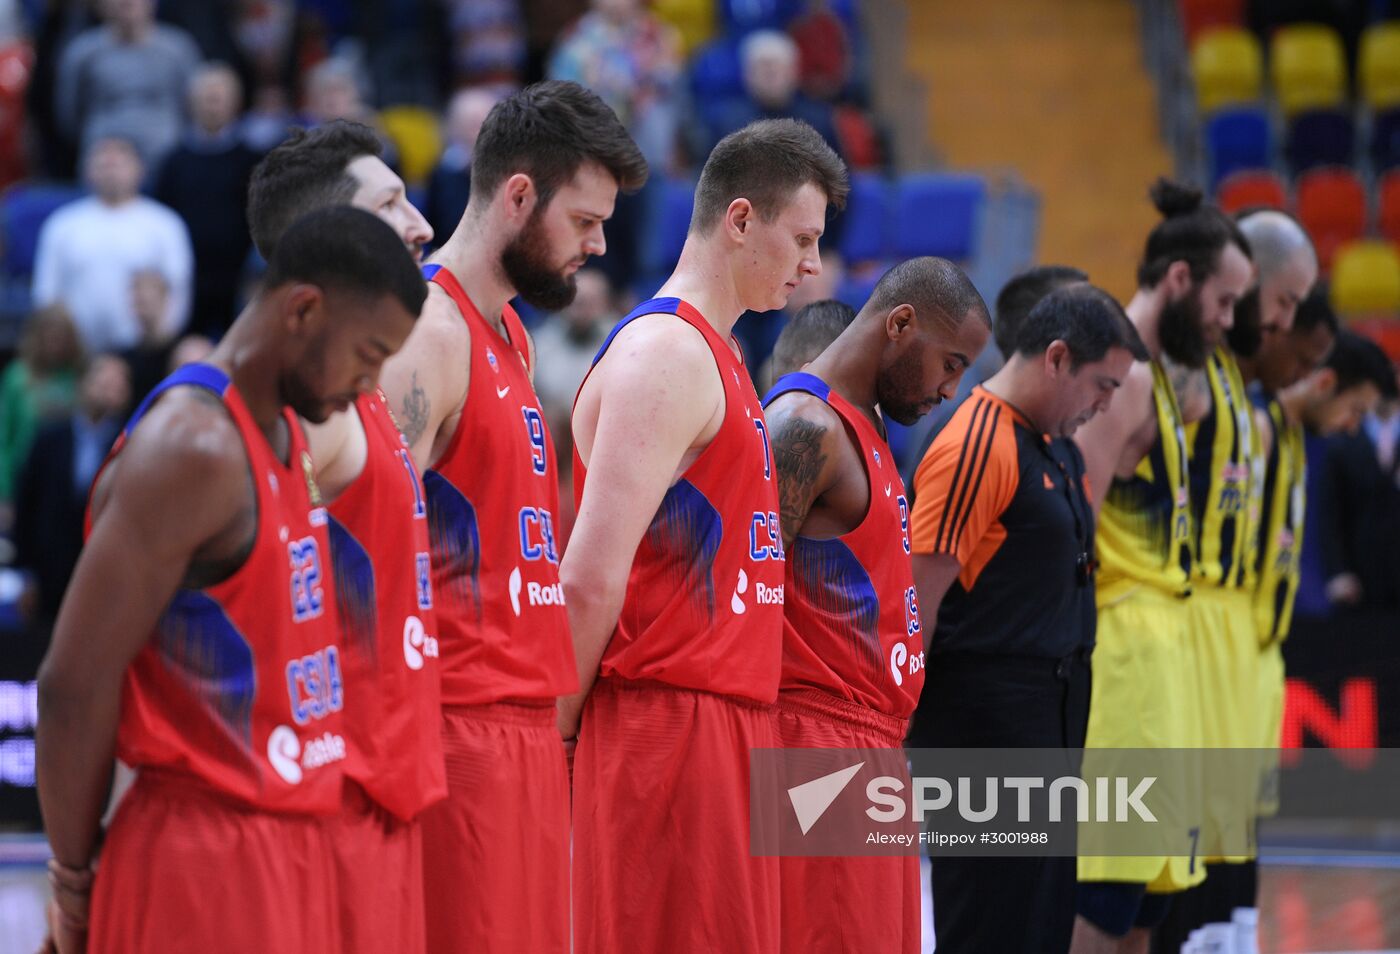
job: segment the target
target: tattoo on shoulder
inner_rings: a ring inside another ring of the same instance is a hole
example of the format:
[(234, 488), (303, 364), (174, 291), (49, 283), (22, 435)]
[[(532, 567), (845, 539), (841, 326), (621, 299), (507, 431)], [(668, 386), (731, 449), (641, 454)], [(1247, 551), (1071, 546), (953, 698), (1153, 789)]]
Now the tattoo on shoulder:
[(794, 539), (816, 496), (816, 485), (827, 459), (822, 447), (822, 440), (828, 429), (824, 426), (799, 417), (788, 417), (779, 424), (772, 439), (772, 450), (779, 483), (782, 527), (785, 538)]
[(402, 415), (398, 422), (403, 435), (410, 445), (416, 444), (426, 431), (428, 425), (430, 410), (430, 403), (425, 392), (417, 379), (417, 371), (412, 374), (410, 387), (402, 402)]
[(1193, 399), (1198, 399), (1203, 395), (1208, 394), (1209, 389), (1205, 369), (1194, 369), (1181, 365), (1168, 363), (1167, 368), (1169, 379), (1178, 400), (1183, 405), (1192, 403)]

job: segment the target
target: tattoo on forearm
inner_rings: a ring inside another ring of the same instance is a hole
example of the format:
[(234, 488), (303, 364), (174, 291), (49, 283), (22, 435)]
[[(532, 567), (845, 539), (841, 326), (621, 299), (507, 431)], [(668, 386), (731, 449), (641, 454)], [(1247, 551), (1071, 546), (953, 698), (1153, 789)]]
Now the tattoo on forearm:
[(784, 420), (779, 424), (772, 440), (772, 450), (779, 483), (782, 530), (787, 541), (794, 539), (806, 517), (816, 496), (816, 485), (827, 459), (822, 449), (822, 439), (826, 432), (826, 427), (801, 418), (793, 417)]
[(402, 413), (399, 423), (402, 432), (409, 445), (415, 445), (426, 431), (429, 422), (430, 404), (425, 392), (418, 382), (416, 370), (412, 376), (409, 390), (402, 400)]

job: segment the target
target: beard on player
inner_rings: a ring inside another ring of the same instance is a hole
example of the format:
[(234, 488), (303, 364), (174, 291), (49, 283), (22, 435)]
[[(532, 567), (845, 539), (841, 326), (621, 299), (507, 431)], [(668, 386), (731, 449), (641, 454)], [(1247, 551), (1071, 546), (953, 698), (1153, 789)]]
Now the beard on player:
[(1187, 294), (1175, 300), (1169, 300), (1163, 307), (1160, 319), (1159, 330), (1161, 345), (1166, 355), (1173, 363), (1193, 369), (1203, 368), (1214, 346), (1207, 336), (1203, 324), (1203, 310), (1200, 300), (1200, 285), (1193, 285)]
[(543, 208), (537, 207), (517, 236), (506, 245), (501, 254), (501, 265), (509, 281), (522, 300), (535, 307), (548, 311), (559, 311), (573, 303), (577, 290), (574, 274), (565, 275), (562, 270), (575, 262), (556, 264), (551, 261), (551, 252), (543, 223)]

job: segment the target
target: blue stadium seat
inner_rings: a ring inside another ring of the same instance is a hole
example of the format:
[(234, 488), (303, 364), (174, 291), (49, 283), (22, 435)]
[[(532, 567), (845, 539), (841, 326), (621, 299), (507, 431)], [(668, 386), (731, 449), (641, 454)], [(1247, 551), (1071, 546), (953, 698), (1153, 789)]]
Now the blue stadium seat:
[(858, 310), (863, 307), (886, 270), (883, 266), (863, 270), (857, 273), (847, 273), (837, 285), (833, 295), (835, 299)]
[(1377, 173), (1400, 166), (1400, 107), (1374, 115), (1369, 152)]
[(804, 4), (799, 0), (719, 0), (718, 6), (722, 28), (729, 32), (744, 33), (755, 30), (764, 29), (782, 30), (793, 17), (802, 11)]
[(1207, 123), (1205, 133), (1210, 169), (1210, 181), (1213, 187), (1231, 173), (1242, 169), (1267, 168), (1272, 164), (1273, 142), (1267, 113), (1262, 108), (1248, 106), (1223, 109), (1213, 114)]
[(889, 244), (886, 229), (888, 214), (888, 187), (882, 175), (867, 172), (852, 174), (851, 189), (842, 218), (842, 233), (839, 251), (847, 263), (877, 260), (886, 257)]
[(697, 105), (743, 95), (742, 68), (737, 41), (729, 37), (719, 37), (697, 50), (690, 63), (690, 80), (692, 93)]
[(641, 252), (643, 274), (665, 276), (675, 266), (684, 244), (693, 208), (695, 183), (686, 179), (666, 178), (647, 188), (651, 194), (645, 233), (647, 237)]
[(975, 247), (977, 225), (987, 192), (985, 180), (975, 175), (930, 173), (910, 175), (900, 180), (896, 186), (892, 221), (894, 253), (899, 258), (927, 255), (936, 255), (955, 260), (966, 260), (971, 257)]
[(0, 198), (0, 240), (3, 244), (3, 273), (12, 277), (26, 276), (32, 272), (39, 231), (43, 223), (57, 208), (85, 195), (84, 190), (75, 186), (58, 184), (21, 184), (12, 185)]
[(1300, 113), (1289, 123), (1284, 149), (1290, 170), (1295, 176), (1316, 167), (1330, 165), (1350, 166), (1354, 159), (1356, 134), (1355, 125), (1349, 111), (1332, 109), (1319, 109)]

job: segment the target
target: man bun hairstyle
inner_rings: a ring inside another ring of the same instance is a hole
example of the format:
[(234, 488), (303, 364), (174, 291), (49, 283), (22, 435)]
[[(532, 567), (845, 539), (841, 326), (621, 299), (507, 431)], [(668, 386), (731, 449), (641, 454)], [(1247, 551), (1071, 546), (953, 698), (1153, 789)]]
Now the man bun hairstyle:
[(1143, 257), (1136, 274), (1140, 288), (1154, 288), (1162, 281), (1173, 261), (1185, 261), (1188, 265), (1193, 283), (1201, 283), (1216, 272), (1221, 251), (1229, 244), (1235, 244), (1247, 258), (1252, 255), (1248, 241), (1236, 222), (1213, 204), (1206, 203), (1200, 190), (1160, 177), (1150, 189), (1151, 200), (1164, 219), (1149, 233)]

